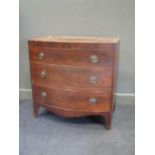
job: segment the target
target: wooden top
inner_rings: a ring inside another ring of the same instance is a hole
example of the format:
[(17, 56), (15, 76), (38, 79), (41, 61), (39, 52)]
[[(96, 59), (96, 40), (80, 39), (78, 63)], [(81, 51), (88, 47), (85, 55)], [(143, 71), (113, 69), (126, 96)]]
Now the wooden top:
[(78, 37), (72, 36), (44, 36), (46, 37), (43, 37), (33, 38), (28, 41), (35, 41), (50, 42), (63, 42), (78, 43), (115, 43), (119, 42), (119, 38), (115, 37), (82, 37), (76, 36)]

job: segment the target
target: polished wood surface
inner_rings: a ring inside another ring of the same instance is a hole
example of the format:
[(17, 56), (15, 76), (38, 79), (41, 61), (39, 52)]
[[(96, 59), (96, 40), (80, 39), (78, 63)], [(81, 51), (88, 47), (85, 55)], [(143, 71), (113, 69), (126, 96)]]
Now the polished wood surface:
[(56, 42), (60, 43), (58, 42), (69, 43), (103, 43), (101, 44), (106, 43), (117, 43), (119, 42), (119, 38), (113, 37), (89, 37), (75, 36), (77, 37), (73, 36), (54, 36), (48, 35), (50, 36), (47, 36), (35, 38), (30, 39), (30, 41), (34, 41), (49, 42)]
[[(56, 88), (58, 89), (44, 87), (38, 86), (33, 86), (34, 94), (34, 101), (40, 104), (52, 106), (57, 107), (65, 108), (69, 110), (73, 110), (89, 112), (99, 112), (108, 111), (110, 110), (111, 94), (110, 92), (96, 91), (90, 91), (86, 93), (84, 90), (80, 90), (64, 89)], [(90, 99), (91, 99), (94, 98), (96, 99), (96, 103), (94, 104), (90, 103)], [(45, 94), (46, 92), (46, 96), (42, 96), (43, 91)]]
[(45, 37), (30, 39), (28, 43), (29, 45), (29, 50), (30, 66), (32, 85), (33, 98), (34, 116), (38, 116), (39, 112), (39, 107), (44, 107), (50, 111), (65, 117), (77, 117), (91, 115), (100, 115), (104, 117), (106, 129), (111, 127), (112, 113), (114, 109), (115, 101), (114, 97), (114, 93), (116, 89), (118, 49), (119, 47), (119, 38), (112, 38), (80, 37), (57, 37), (49, 36)]
[[(56, 66), (50, 67), (52, 66), (36, 65), (32, 64), (31, 71), (32, 69), (32, 79), (36, 84), (38, 83), (42, 83), (51, 86), (65, 87), (68, 88), (73, 87), (74, 89), (79, 88), (98, 88), (96, 89), (103, 88), (112, 88), (112, 69), (104, 69), (92, 70), (91, 68), (87, 69), (83, 68), (63, 67)], [(44, 76), (41, 75), (44, 74)]]
[[(90, 67), (96, 66), (109, 67), (109, 68), (113, 66), (113, 57), (114, 53), (113, 50), (81, 50), (73, 49), (75, 50), (69, 49), (71, 50), (65, 49), (59, 49), (49, 48), (42, 46), (44, 47), (34, 47), (30, 48), (30, 58), (31, 62), (37, 63), (54, 64), (60, 65), (64, 65), (87, 66), (92, 66)], [(92, 56), (94, 55), (98, 58), (98, 62), (96, 63), (92, 63), (91, 60), (91, 56)], [(42, 51), (44, 54), (44, 58), (41, 60), (38, 59), (39, 55)]]

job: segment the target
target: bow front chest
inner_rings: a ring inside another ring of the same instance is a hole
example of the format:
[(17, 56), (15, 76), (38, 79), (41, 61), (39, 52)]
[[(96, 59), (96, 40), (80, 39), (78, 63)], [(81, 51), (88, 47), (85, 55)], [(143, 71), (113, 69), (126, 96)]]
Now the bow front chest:
[(35, 38), (28, 41), (29, 48), (29, 52), (30, 66), (32, 86), (33, 102), (34, 116), (38, 116), (39, 112), (39, 107), (43, 107), (52, 112), (65, 117), (77, 117), (91, 115), (100, 115), (104, 117), (105, 123), (105, 128), (110, 128), (111, 124), (112, 114), (115, 107), (114, 96), (116, 85), (117, 66), (118, 50), (119, 38), (86, 37), (60, 37), (48, 36), (46, 37)]

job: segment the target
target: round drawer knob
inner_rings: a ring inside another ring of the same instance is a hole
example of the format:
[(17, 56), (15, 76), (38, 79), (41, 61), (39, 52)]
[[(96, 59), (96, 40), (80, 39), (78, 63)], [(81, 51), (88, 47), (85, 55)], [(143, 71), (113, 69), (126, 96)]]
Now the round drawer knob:
[(98, 63), (99, 59), (98, 56), (95, 55), (91, 55), (90, 57), (90, 61), (93, 63)]
[(41, 95), (43, 98), (47, 97), (47, 93), (43, 91), (41, 94)]
[(45, 56), (46, 55), (42, 52), (41, 51), (38, 55), (38, 59), (41, 60), (43, 60)]
[(41, 71), (40, 74), (40, 78), (42, 78), (42, 79), (46, 77), (46, 72), (45, 71)]
[(89, 100), (89, 104), (96, 104), (97, 103), (97, 99), (95, 98), (90, 98)]
[(97, 78), (95, 76), (91, 76), (89, 79), (89, 82), (93, 84), (95, 84), (97, 82)]

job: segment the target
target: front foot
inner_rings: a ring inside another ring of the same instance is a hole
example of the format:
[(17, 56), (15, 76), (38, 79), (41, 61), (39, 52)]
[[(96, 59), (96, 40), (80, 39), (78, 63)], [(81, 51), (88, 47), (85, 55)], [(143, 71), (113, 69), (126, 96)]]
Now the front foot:
[(103, 113), (103, 115), (102, 115), (104, 118), (105, 128), (107, 129), (111, 129), (111, 125), (112, 117), (112, 113), (110, 112), (106, 112), (108, 113)]

